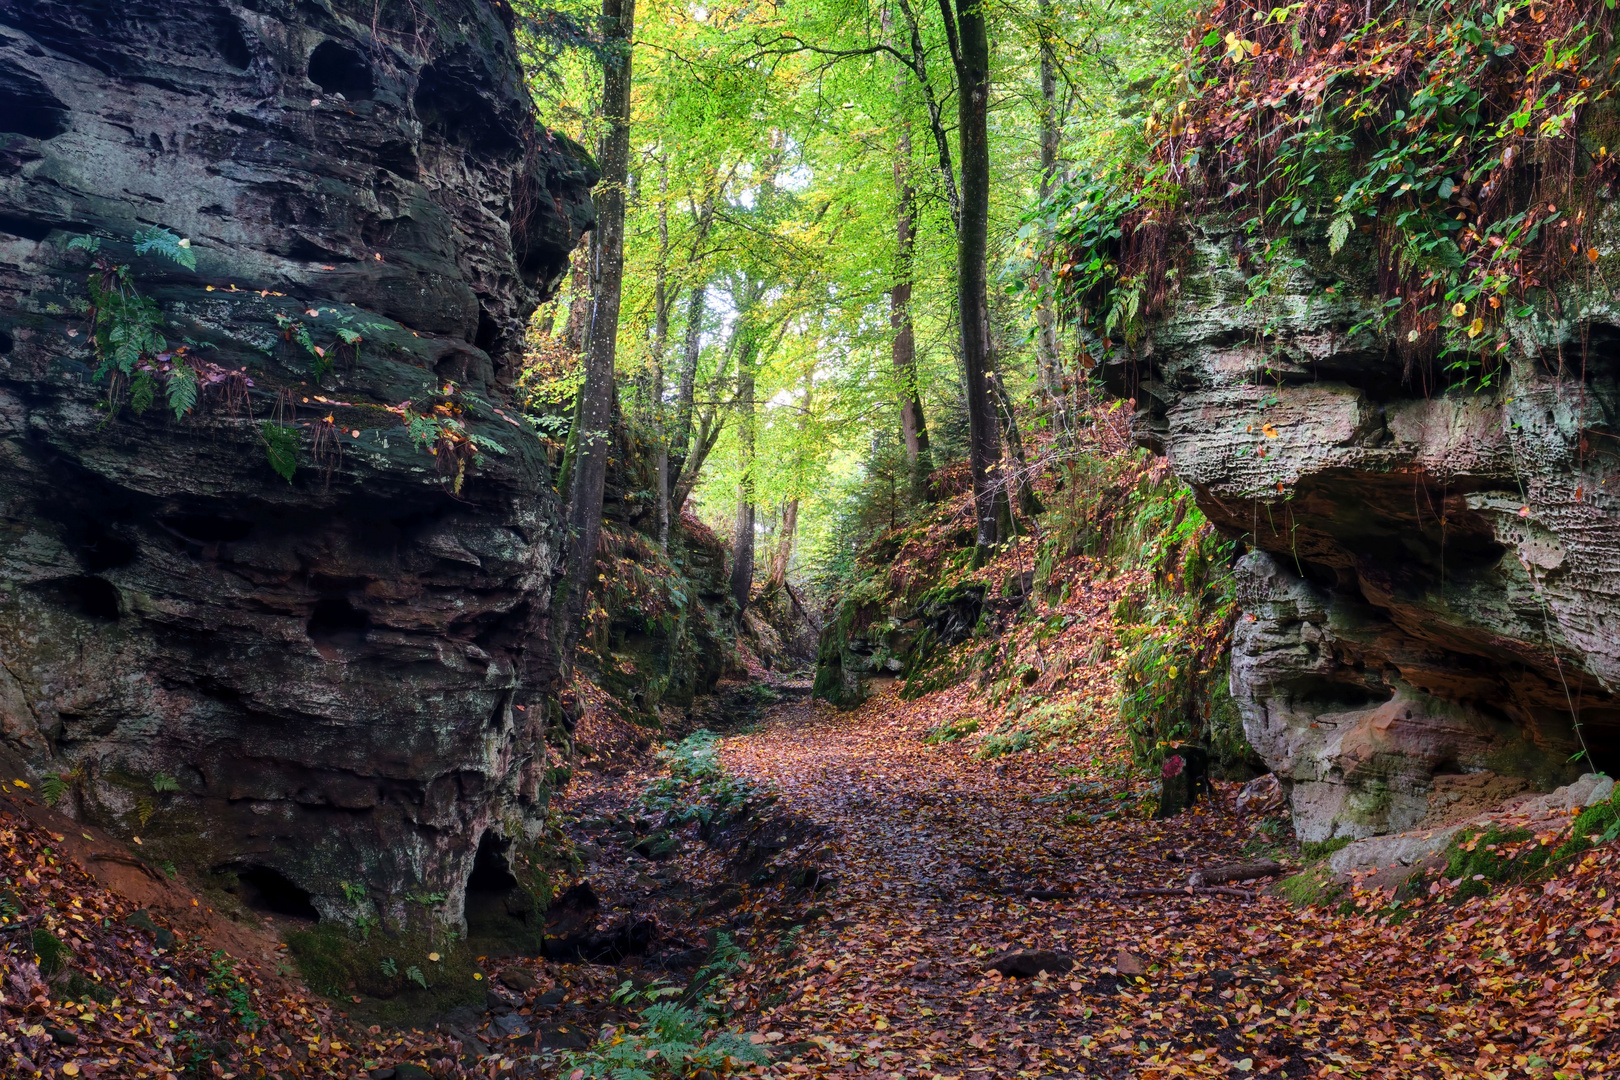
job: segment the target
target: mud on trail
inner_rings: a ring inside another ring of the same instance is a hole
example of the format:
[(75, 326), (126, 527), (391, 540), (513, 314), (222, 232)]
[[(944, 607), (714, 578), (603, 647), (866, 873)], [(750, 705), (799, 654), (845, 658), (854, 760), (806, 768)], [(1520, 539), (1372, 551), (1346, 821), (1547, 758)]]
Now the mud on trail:
[[(777, 880), (738, 890), (723, 925), (752, 960), (728, 982), (730, 1021), (777, 1051), (769, 1074), (922, 1077), (1400, 1076), (1404, 1077), (1613, 1076), (1620, 1062), (1615, 1016), (1620, 938), (1612, 913), (1620, 873), (1612, 846), (1588, 853), (1552, 880), (1459, 901), (1440, 893), (1396, 903), (1383, 891), (1352, 889), (1326, 907), (1293, 907), (1259, 881), (1218, 893), (1188, 889), (1190, 871), (1251, 860), (1258, 848), (1287, 857), (1278, 822), (1234, 809), (1235, 785), (1217, 784), (1214, 799), (1170, 821), (1152, 820), (1147, 782), (1129, 778), (1124, 747), (1101, 732), (1093, 743), (981, 761), (938, 735), (972, 711), (966, 688), (907, 703), (885, 693), (850, 714), (800, 700), (770, 709), (755, 729), (723, 739), (719, 755), (729, 776), (772, 794), (764, 819), (799, 823), (795, 846), (778, 852), (783, 862), (813, 860), (822, 888), (814, 898)], [(676, 851), (663, 873), (694, 880), (723, 878), (718, 855), (700, 845)]]

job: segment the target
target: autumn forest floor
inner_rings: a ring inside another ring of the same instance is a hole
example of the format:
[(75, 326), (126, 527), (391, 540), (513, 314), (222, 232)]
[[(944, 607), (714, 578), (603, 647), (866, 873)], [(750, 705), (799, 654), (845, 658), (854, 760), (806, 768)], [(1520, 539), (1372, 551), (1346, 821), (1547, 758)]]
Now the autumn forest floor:
[[(728, 986), (733, 1023), (780, 1050), (772, 1074), (912, 1077), (1399, 1076), (1403, 1077), (1610, 1076), (1620, 1063), (1614, 1006), (1617, 934), (1612, 912), (1620, 870), (1612, 847), (1602, 848), (1554, 879), (1456, 903), (1442, 895), (1392, 907), (1383, 893), (1353, 895), (1332, 909), (1296, 907), (1273, 895), (1168, 894), (1195, 868), (1233, 862), (1272, 842), (1278, 822), (1239, 814), (1231, 803), (1237, 785), (1218, 785), (1215, 800), (1168, 822), (1151, 820), (1142, 779), (1129, 780), (1123, 746), (1106, 736), (1048, 751), (981, 760), (961, 745), (929, 745), (928, 733), (973, 709), (966, 687), (907, 703), (889, 692), (846, 714), (802, 700), (775, 707), (752, 729), (724, 740), (719, 756), (730, 775), (769, 793), (774, 820), (799, 823), (781, 837), (812, 857), (826, 890), (748, 889), (724, 919), (751, 959)], [(986, 969), (993, 956), (1017, 949), (1057, 951), (1074, 962), (1067, 973), (1008, 979)], [(666, 879), (713, 876), (683, 850), (660, 873)], [(608, 781), (627, 791), (637, 776)]]
[[(548, 917), (629, 943), (615, 959), (590, 963), (524, 955), (475, 957), (485, 1003), (398, 1029), (370, 1024), (359, 997), (326, 1002), (297, 987), (272, 937), (214, 916), (206, 898), (120, 854), (113, 838), (87, 831), (16, 793), (0, 813), (5, 907), (0, 915), (0, 1075), (111, 1077), (567, 1077), (592, 1072), (593, 1055), (638, 1032), (646, 1002), (674, 998), (771, 1053), (750, 1075), (926, 1078), (1268, 1076), (1595, 1078), (1620, 1075), (1620, 936), (1613, 912), (1620, 868), (1614, 843), (1560, 861), (1528, 883), (1468, 890), (1444, 881), (1399, 904), (1380, 890), (1353, 888), (1314, 907), (1293, 905), (1257, 882), (1222, 893), (1187, 891), (1189, 871), (1264, 855), (1300, 862), (1284, 819), (1236, 810), (1233, 784), (1217, 784), (1216, 797), (1167, 822), (1151, 818), (1153, 784), (1131, 767), (1123, 736), (1105, 721), (1045, 749), (987, 757), (983, 743), (940, 741), (985, 707), (972, 681), (909, 702), (887, 690), (849, 713), (807, 699), (802, 681), (732, 685), (714, 722), (733, 733), (705, 744), (705, 767), (649, 751), (647, 734), (619, 721), (579, 732), (600, 754), (578, 773), (558, 805), (578, 861)], [(68, 965), (48, 995), (39, 985), (50, 972), (23, 959), (24, 933), (48, 929)], [(1004, 978), (992, 965), (1013, 950), (1043, 951), (1041, 975)]]

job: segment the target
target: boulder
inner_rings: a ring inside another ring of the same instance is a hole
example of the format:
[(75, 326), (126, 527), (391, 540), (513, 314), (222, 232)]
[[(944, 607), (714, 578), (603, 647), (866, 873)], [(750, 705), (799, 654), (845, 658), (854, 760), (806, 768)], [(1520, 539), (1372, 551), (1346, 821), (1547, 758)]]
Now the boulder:
[[(591, 217), (592, 167), (581, 150), (537, 125), (512, 40), (509, 7), (485, 0), (377, 6), (367, 0), (179, 0), (155, 7), (69, 0), (0, 0), (0, 738), (36, 770), (67, 777), (60, 809), (125, 836), (139, 832), (153, 856), (236, 876), (246, 897), (274, 911), (349, 919), (364, 905), (403, 918), (408, 894), (445, 896), (437, 911), (456, 922), (482, 834), (522, 832), (540, 820), (549, 788), (546, 741), (561, 741), (547, 601), (560, 554), (560, 513), (544, 443), (515, 417), (513, 387), (528, 315), (554, 288)], [(109, 377), (95, 335), (138, 317), (104, 297), (93, 319), (91, 285), (141, 297), (163, 339), (128, 376)], [(180, 416), (166, 407), (179, 363), (197, 374), (197, 402)], [(143, 384), (157, 400), (139, 411)]]

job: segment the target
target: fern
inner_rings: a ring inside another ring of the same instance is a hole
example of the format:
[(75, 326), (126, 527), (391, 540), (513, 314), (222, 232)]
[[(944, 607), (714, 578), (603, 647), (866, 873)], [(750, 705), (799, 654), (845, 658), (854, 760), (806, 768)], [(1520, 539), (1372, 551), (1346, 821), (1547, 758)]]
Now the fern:
[(135, 375), (131, 389), (131, 407), (135, 413), (142, 414), (152, 405), (155, 397), (155, 380), (150, 370), (142, 369)]
[(261, 422), (261, 433), (266, 449), (267, 460), (273, 470), (290, 484), (296, 469), (299, 438), (296, 431), (269, 420)]
[(177, 792), (181, 790), (180, 786), (177, 780), (160, 771), (151, 778), (151, 785), (154, 791), (159, 794), (171, 792)]
[(134, 238), (134, 249), (137, 255), (158, 254), (190, 270), (194, 270), (196, 266), (195, 254), (192, 250), (190, 240), (181, 238), (168, 229), (152, 227), (138, 232)]
[(180, 419), (196, 405), (198, 391), (198, 381), (195, 373), (189, 365), (176, 358), (166, 384), (166, 394), (169, 407), (174, 413), (176, 420)]
[(1352, 216), (1347, 213), (1336, 216), (1331, 223), (1329, 229), (1329, 253), (1335, 255), (1344, 247), (1353, 223)]
[(411, 981), (417, 984), (424, 990), (429, 989), (428, 984), (422, 971), (418, 966), (412, 965), (405, 970), (406, 977)]
[(62, 775), (54, 774), (49, 774), (40, 783), (41, 796), (47, 805), (54, 807), (65, 795), (70, 787)]

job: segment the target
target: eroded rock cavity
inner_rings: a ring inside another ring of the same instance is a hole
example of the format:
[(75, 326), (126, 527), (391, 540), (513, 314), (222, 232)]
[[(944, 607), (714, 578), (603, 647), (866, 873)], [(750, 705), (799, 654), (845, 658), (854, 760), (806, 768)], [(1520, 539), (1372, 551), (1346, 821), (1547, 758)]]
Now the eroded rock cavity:
[(1546, 791), (1620, 760), (1620, 476), (1615, 418), (1620, 404), (1620, 308), (1601, 288), (1562, 297), (1562, 309), (1592, 320), (1584, 333), (1572, 322), (1527, 321), (1519, 327), (1514, 353), (1477, 370), (1471, 388), (1447, 387), (1437, 364), (1406, 361), (1400, 342), (1373, 332), (1350, 333), (1381, 304), (1372, 275), (1375, 252), (1353, 244), (1331, 259), (1325, 237), (1302, 237), (1263, 290), (1249, 287), (1259, 269), (1238, 234), (1208, 222), (1194, 229), (1179, 292), (1135, 357), (1113, 361), (1107, 374), (1116, 392), (1137, 399), (1139, 440), (1165, 453), (1214, 523), (1252, 547), (1241, 563), (1241, 608), (1232, 653), (1232, 688), (1253, 746), (1291, 787), (1296, 826), (1305, 841), (1383, 833), (1455, 818), (1522, 791)]
[[(481, 837), (521, 843), (547, 801), (548, 738), (558, 738), (546, 602), (558, 555), (559, 517), (542, 443), (513, 416), (510, 392), (526, 320), (591, 222), (591, 171), (582, 154), (536, 125), (501, 4), (174, 0), (161, 4), (0, 0), (0, 749), (61, 782), (60, 807), (141, 839), (155, 858), (232, 874), (267, 908), (351, 919), (367, 908), (401, 917), (409, 893), (456, 922)], [(203, 381), (195, 410), (177, 420), (164, 398), (137, 414), (131, 384), (97, 379), (86, 288), (99, 260), (128, 267), (133, 287), (158, 306), (168, 349), (144, 362), (159, 369), (179, 351)], [(189, 240), (196, 270), (131, 245), (153, 226)], [(297, 442), (291, 482), (271, 467), (269, 421)], [(68, 248), (81, 235), (99, 239), (99, 252)], [(404, 403), (429, 426), (407, 430)]]

